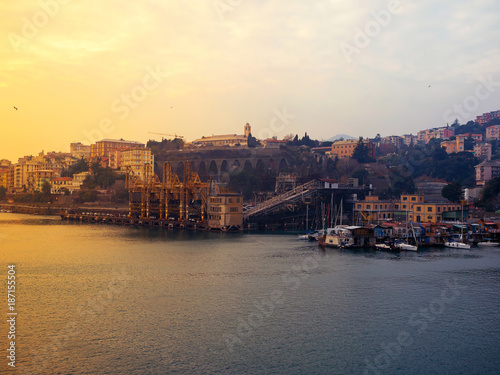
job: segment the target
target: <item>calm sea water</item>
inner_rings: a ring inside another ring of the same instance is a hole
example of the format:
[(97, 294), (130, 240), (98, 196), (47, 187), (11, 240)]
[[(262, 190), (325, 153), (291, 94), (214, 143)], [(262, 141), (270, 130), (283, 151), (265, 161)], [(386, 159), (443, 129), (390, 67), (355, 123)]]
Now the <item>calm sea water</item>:
[[(115, 226), (67, 223), (55, 218), (0, 213), (0, 251), (3, 297), (0, 309), (5, 323), (7, 311), (6, 285), (8, 264), (16, 264), (16, 364), (18, 373), (39, 374), (500, 374), (500, 248), (461, 250), (430, 248), (414, 253), (391, 254), (368, 251), (319, 250), (316, 244), (300, 242), (290, 235), (224, 234), (177, 232)], [(7, 347), (7, 326), (2, 322), (1, 349), (5, 354)], [(2, 356), (0, 373), (10, 373), (8, 359)]]

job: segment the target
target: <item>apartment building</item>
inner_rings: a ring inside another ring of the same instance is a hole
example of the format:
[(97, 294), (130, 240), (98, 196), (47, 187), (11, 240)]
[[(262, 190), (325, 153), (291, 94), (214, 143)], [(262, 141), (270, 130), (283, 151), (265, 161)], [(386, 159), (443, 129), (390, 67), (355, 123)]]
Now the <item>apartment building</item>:
[(145, 172), (145, 163), (151, 166), (152, 170), (154, 170), (154, 156), (149, 148), (144, 148), (140, 149), (125, 150), (121, 151), (121, 158), (120, 167), (122, 170), (126, 170), (139, 177), (143, 180)]
[(110, 150), (119, 149), (124, 149), (143, 148), (146, 146), (143, 143), (134, 141), (129, 141), (122, 139), (117, 140), (109, 139), (105, 139), (95, 143), (91, 145), (91, 153), (90, 157), (93, 158), (100, 157), (104, 156), (105, 157), (109, 157)]
[(484, 186), (487, 182), (496, 177), (500, 176), (500, 161), (490, 160), (485, 160), (479, 164), (475, 166), (476, 176), (476, 185), (480, 186)]
[[(339, 141), (334, 142), (331, 147), (331, 154), (340, 157), (338, 158), (347, 157), (352, 157), (353, 154), (360, 140), (354, 139), (349, 140)], [(375, 156), (375, 144), (367, 140), (363, 140), (363, 144), (368, 147), (368, 156), (374, 158)]]
[(426, 222), (435, 223), (443, 221), (443, 214), (447, 212), (461, 210), (461, 205), (453, 203), (445, 203), (425, 202), (425, 196), (421, 194), (409, 194), (405, 195), (401, 195), (399, 200), (379, 200), (379, 196), (368, 196), (362, 201), (355, 202), (355, 212), (356, 222), (360, 224), (365, 224), (376, 223), (384, 221), (408, 221), (420, 223)]

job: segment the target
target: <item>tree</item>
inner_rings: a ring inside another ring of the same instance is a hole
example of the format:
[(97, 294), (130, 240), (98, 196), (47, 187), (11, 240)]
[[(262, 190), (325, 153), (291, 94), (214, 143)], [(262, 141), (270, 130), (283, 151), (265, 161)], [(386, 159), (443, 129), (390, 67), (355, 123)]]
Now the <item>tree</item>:
[(253, 148), (258, 146), (259, 144), (256, 139), (257, 138), (253, 137), (251, 133), (250, 133), (248, 137), (247, 142), (248, 147)]
[(352, 157), (352, 158), (356, 160), (360, 163), (364, 163), (373, 162), (373, 157), (372, 159), (369, 155), (368, 145), (364, 142), (362, 137), (360, 137), (357, 145), (353, 152)]
[(486, 211), (494, 211), (498, 209), (498, 205), (500, 202), (500, 177), (497, 177), (487, 182), (481, 192), (481, 198), (477, 204), (479, 206), (485, 207)]
[(51, 192), (51, 186), (50, 182), (46, 181), (44, 181), (41, 188), (43, 196), (46, 198), (50, 198)]
[(80, 158), (76, 163), (72, 165), (67, 169), (63, 169), (61, 173), (61, 177), (73, 177), (74, 174), (79, 174), (77, 173), (85, 172), (89, 170), (89, 165), (87, 161), (83, 158)]
[(442, 196), (452, 202), (456, 203), (462, 200), (463, 194), (462, 187), (460, 183), (460, 182), (455, 181), (445, 186), (444, 186), (441, 192)]

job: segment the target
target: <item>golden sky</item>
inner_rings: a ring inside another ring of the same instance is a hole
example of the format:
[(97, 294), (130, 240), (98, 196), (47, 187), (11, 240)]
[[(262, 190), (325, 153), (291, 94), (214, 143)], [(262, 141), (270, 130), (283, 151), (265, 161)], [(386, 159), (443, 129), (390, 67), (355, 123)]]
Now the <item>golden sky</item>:
[[(3, 0), (0, 4), (0, 125), (0, 157), (16, 161), (19, 156), (46, 151), (69, 151), (69, 143), (78, 141), (88, 144), (102, 138), (121, 138), (145, 142), (150, 138), (162, 138), (147, 132), (178, 134), (190, 140), (206, 135), (242, 133), (244, 124), (250, 122), (254, 136), (265, 137), (308, 132), (313, 138), (326, 139), (338, 133), (363, 136), (402, 134), (444, 125), (451, 118), (465, 122), (484, 112), (500, 109), (500, 5), (497, 0), (457, 1), (452, 2), (379, 0), (293, 0), (255, 1), (243, 0), (148, 0), (132, 2), (113, 0), (88, 1), (54, 0)], [(466, 106), (458, 111), (454, 105)]]

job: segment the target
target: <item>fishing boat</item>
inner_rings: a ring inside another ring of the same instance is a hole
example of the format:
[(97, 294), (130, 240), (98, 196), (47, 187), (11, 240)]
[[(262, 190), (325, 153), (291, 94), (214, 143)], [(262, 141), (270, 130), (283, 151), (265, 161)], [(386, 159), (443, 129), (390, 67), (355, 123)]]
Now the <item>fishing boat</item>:
[(354, 245), (354, 238), (350, 230), (347, 227), (337, 226), (333, 228), (327, 228), (323, 236), (318, 237), (318, 245), (326, 247), (342, 248), (353, 247)]

